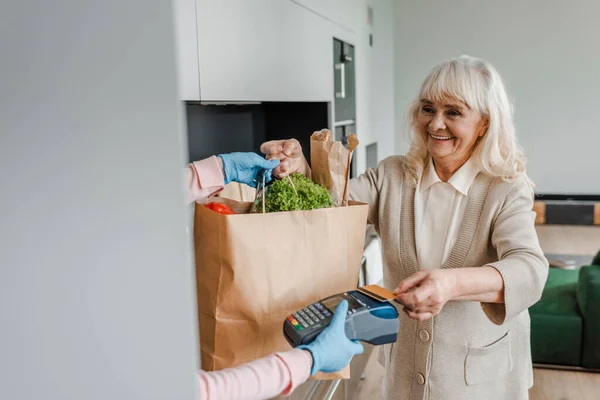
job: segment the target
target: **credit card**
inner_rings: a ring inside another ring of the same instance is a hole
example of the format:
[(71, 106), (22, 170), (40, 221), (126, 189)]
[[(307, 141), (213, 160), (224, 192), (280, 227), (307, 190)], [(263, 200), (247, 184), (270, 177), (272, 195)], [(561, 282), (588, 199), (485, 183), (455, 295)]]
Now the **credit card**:
[(376, 300), (383, 302), (389, 301), (395, 299), (396, 295), (391, 291), (387, 289), (377, 285), (368, 285), (361, 287), (357, 288), (358, 291)]

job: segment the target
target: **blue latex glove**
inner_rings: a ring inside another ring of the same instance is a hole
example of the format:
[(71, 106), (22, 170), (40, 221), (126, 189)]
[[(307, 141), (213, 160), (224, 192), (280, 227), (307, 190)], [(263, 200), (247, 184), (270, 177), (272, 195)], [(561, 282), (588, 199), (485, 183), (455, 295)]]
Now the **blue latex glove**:
[(244, 183), (252, 187), (256, 187), (256, 179), (258, 174), (263, 170), (267, 170), (266, 175), (267, 182), (271, 180), (271, 171), (280, 164), (280, 160), (267, 160), (255, 153), (247, 152), (236, 152), (234, 153), (222, 154), (218, 155), (223, 161), (225, 177), (225, 184), (232, 182)]
[(348, 339), (345, 332), (345, 323), (348, 307), (348, 302), (344, 299), (338, 306), (330, 325), (319, 334), (314, 341), (307, 345), (298, 346), (299, 349), (305, 349), (311, 352), (313, 359), (313, 365), (311, 371), (311, 376), (319, 371), (328, 373), (335, 372), (340, 370), (350, 363), (353, 356), (362, 353), (364, 349), (361, 343), (357, 341), (353, 341)]

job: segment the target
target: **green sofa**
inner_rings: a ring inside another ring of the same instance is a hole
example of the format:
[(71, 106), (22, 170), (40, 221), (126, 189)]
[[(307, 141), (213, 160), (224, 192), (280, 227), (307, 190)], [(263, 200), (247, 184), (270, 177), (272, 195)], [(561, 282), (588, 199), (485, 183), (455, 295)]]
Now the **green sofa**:
[(540, 301), (529, 309), (531, 320), (531, 345), (533, 362), (537, 364), (548, 364), (559, 366), (579, 367), (591, 369), (600, 369), (600, 252), (594, 259), (595, 265), (582, 266), (579, 270), (568, 270), (556, 268), (550, 268), (548, 279)]

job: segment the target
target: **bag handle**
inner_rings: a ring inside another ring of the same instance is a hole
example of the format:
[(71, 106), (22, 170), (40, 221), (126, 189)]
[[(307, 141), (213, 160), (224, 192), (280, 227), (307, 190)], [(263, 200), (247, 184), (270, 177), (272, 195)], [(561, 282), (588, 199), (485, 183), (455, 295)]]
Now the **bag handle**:
[[(262, 175), (262, 189), (263, 187), (262, 194), (262, 214), (266, 213), (265, 208), (265, 200), (266, 192), (265, 194), (266, 176), (266, 170), (264, 170)], [(258, 197), (258, 195), (260, 191), (261, 181), (259, 180), (258, 180), (256, 189), (255, 202)]]

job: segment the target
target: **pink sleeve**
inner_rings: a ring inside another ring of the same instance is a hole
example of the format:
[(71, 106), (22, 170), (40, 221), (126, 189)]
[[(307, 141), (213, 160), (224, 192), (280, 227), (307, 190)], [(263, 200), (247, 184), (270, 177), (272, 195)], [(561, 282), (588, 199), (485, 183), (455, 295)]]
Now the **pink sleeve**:
[(311, 355), (307, 351), (296, 349), (281, 353), (277, 353), (237, 367), (213, 372), (200, 371), (198, 376), (200, 400), (226, 399), (231, 400), (254, 399), (268, 399), (276, 396), (289, 394), (300, 384), (305, 382), (309, 378), (312, 361)]
[(188, 203), (196, 201), (202, 203), (207, 202), (208, 198), (223, 189), (224, 185), (224, 178), (222, 169), (219, 164), (215, 155), (211, 157), (198, 161), (189, 164), (185, 171), (185, 180), (188, 197)]

